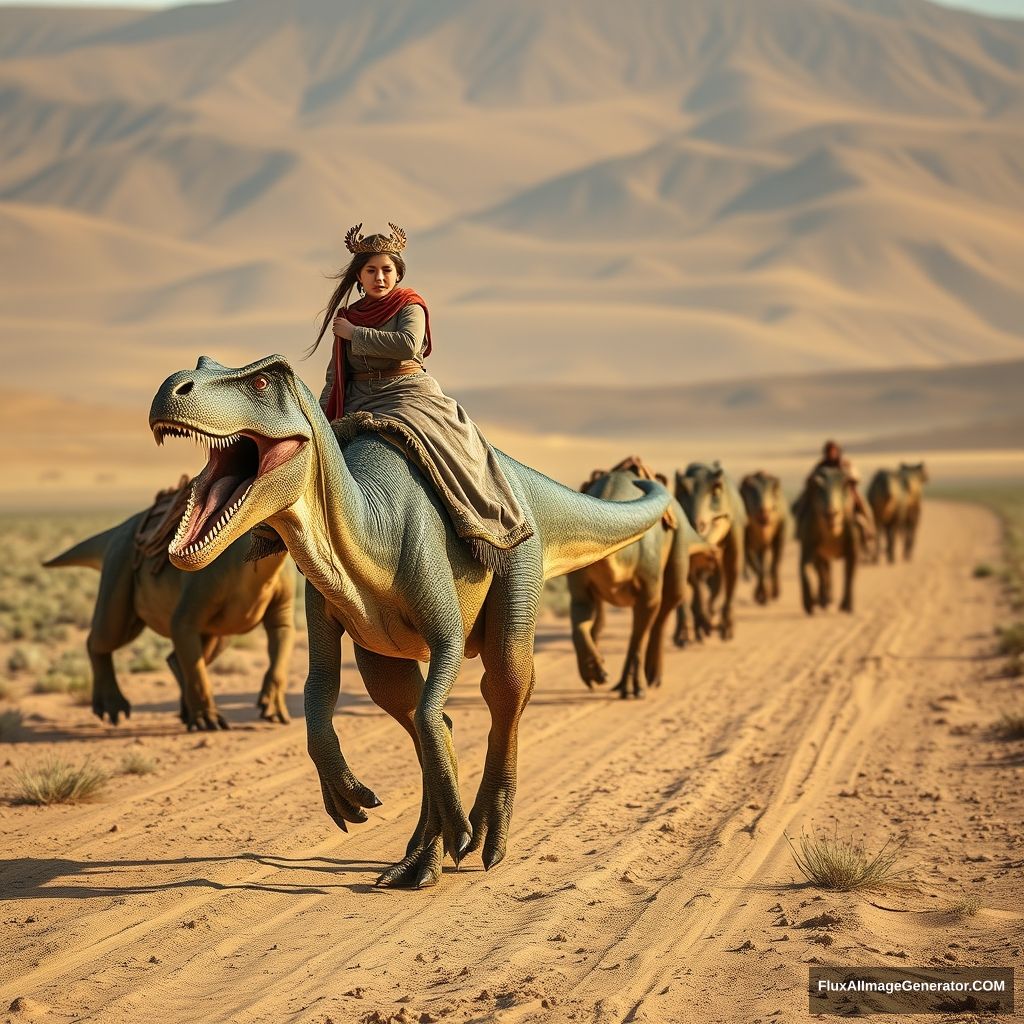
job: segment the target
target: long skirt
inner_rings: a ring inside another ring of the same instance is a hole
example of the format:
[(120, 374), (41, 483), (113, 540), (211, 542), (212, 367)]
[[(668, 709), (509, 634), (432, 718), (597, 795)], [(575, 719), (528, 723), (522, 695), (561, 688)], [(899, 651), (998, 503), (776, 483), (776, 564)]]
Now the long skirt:
[(501, 573), (507, 567), (509, 550), (532, 535), (532, 530), (493, 450), (476, 425), (456, 401), (443, 393), (435, 379), (426, 372), (377, 381), (349, 381), (346, 388), (344, 416), (332, 425), (341, 443), (361, 432), (374, 431), (401, 447), (427, 477), (448, 511), (457, 534), (466, 541), (475, 557), (491, 570)]

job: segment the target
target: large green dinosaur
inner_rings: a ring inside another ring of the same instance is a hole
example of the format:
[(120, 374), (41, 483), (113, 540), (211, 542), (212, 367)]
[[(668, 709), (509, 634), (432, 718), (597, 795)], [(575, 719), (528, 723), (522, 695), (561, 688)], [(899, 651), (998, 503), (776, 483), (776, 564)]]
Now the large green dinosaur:
[(92, 709), (101, 720), (106, 715), (115, 726), (121, 715), (130, 716), (131, 706), (118, 685), (111, 654), (132, 641), (147, 626), (173, 641), (174, 648), (167, 661), (181, 689), (181, 718), (189, 728), (228, 728), (215, 703), (206, 668), (227, 645), (230, 636), (248, 632), (262, 622), (267, 634), (270, 661), (258, 699), (262, 718), (283, 723), (289, 721), (285, 698), (288, 670), (294, 639), (294, 601), (296, 578), (294, 566), (283, 553), (254, 562), (246, 562), (250, 544), (248, 536), (230, 546), (221, 561), (198, 574), (186, 573), (169, 563), (166, 551), (140, 558), (135, 537), (148, 508), (103, 533), (90, 537), (43, 564), (47, 567), (86, 566), (102, 572), (87, 647), (93, 674)]
[[(342, 450), (317, 402), (283, 357), (272, 355), (239, 369), (228, 369), (203, 356), (194, 371), (180, 371), (166, 380), (154, 398), (149, 420), (159, 443), (168, 435), (191, 434), (210, 444), (208, 465), (193, 483), (193, 497), (168, 552), (174, 564), (194, 570), (209, 564), (244, 531), (265, 520), (282, 537), (307, 580), (306, 599), (310, 665), (305, 690), (308, 749), (318, 771), (326, 809), (338, 826), (367, 820), (364, 809), (380, 805), (376, 796), (355, 778), (344, 759), (332, 719), (340, 685), (340, 638), (346, 629), (353, 638), (358, 666), (371, 698), (405, 728), (414, 742), (424, 775), (421, 813), (404, 857), (379, 878), (383, 885), (428, 885), (437, 882), (445, 849), (458, 861), (469, 852), (482, 849), (485, 868), (497, 864), (505, 854), (516, 786), (518, 724), (533, 687), (535, 622), (544, 579), (590, 563), (637, 539), (661, 517), (670, 497), (658, 483), (642, 481), (645, 496), (631, 503), (610, 503), (576, 493), (498, 452), (498, 459), (535, 533), (509, 551), (507, 571), (496, 576), (473, 558), (423, 474), (397, 446), (371, 430), (357, 434)], [(455, 750), (444, 705), (465, 656), (480, 655), (485, 669), (481, 689), (492, 719), (482, 780), (470, 815), (465, 814), (459, 794)], [(430, 662), (425, 679), (417, 662)]]

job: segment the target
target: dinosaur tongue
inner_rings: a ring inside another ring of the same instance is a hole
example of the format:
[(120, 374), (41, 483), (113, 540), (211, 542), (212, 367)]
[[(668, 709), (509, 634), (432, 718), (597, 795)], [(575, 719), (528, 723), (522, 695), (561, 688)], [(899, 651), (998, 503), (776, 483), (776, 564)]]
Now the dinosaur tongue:
[(183, 544), (193, 543), (208, 532), (215, 524), (221, 512), (232, 505), (243, 494), (251, 479), (227, 475), (216, 479), (207, 492), (200, 511), (193, 519), (193, 525)]

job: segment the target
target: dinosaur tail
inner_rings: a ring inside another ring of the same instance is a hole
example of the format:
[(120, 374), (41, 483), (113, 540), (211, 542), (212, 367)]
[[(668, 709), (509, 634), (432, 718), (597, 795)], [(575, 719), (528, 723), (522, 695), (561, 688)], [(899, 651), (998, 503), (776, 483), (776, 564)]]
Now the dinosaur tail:
[(117, 528), (117, 526), (104, 532), (85, 539), (57, 556), (42, 563), (44, 567), (50, 568), (74, 566), (89, 567), (98, 570), (102, 569), (103, 561), (107, 548)]
[(606, 501), (572, 490), (510, 459), (515, 466), (516, 475), (526, 491), (543, 545), (545, 579), (561, 575), (594, 563), (637, 540), (660, 520), (671, 500), (669, 492), (656, 481), (637, 479), (634, 484), (644, 495), (632, 501)]

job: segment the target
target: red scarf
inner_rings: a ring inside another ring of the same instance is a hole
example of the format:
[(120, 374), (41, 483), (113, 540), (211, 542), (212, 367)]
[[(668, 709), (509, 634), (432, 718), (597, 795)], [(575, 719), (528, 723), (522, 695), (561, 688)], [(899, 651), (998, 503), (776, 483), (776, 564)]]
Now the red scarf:
[[(362, 298), (340, 311), (353, 326), (377, 328), (392, 318), (408, 304), (418, 305), (423, 308), (426, 322), (424, 358), (429, 355), (432, 348), (428, 309), (425, 301), (414, 289), (397, 287), (380, 299)], [(332, 421), (343, 416), (345, 387), (343, 347), (345, 340), (335, 335), (333, 352), (334, 368), (334, 379), (325, 414)]]

